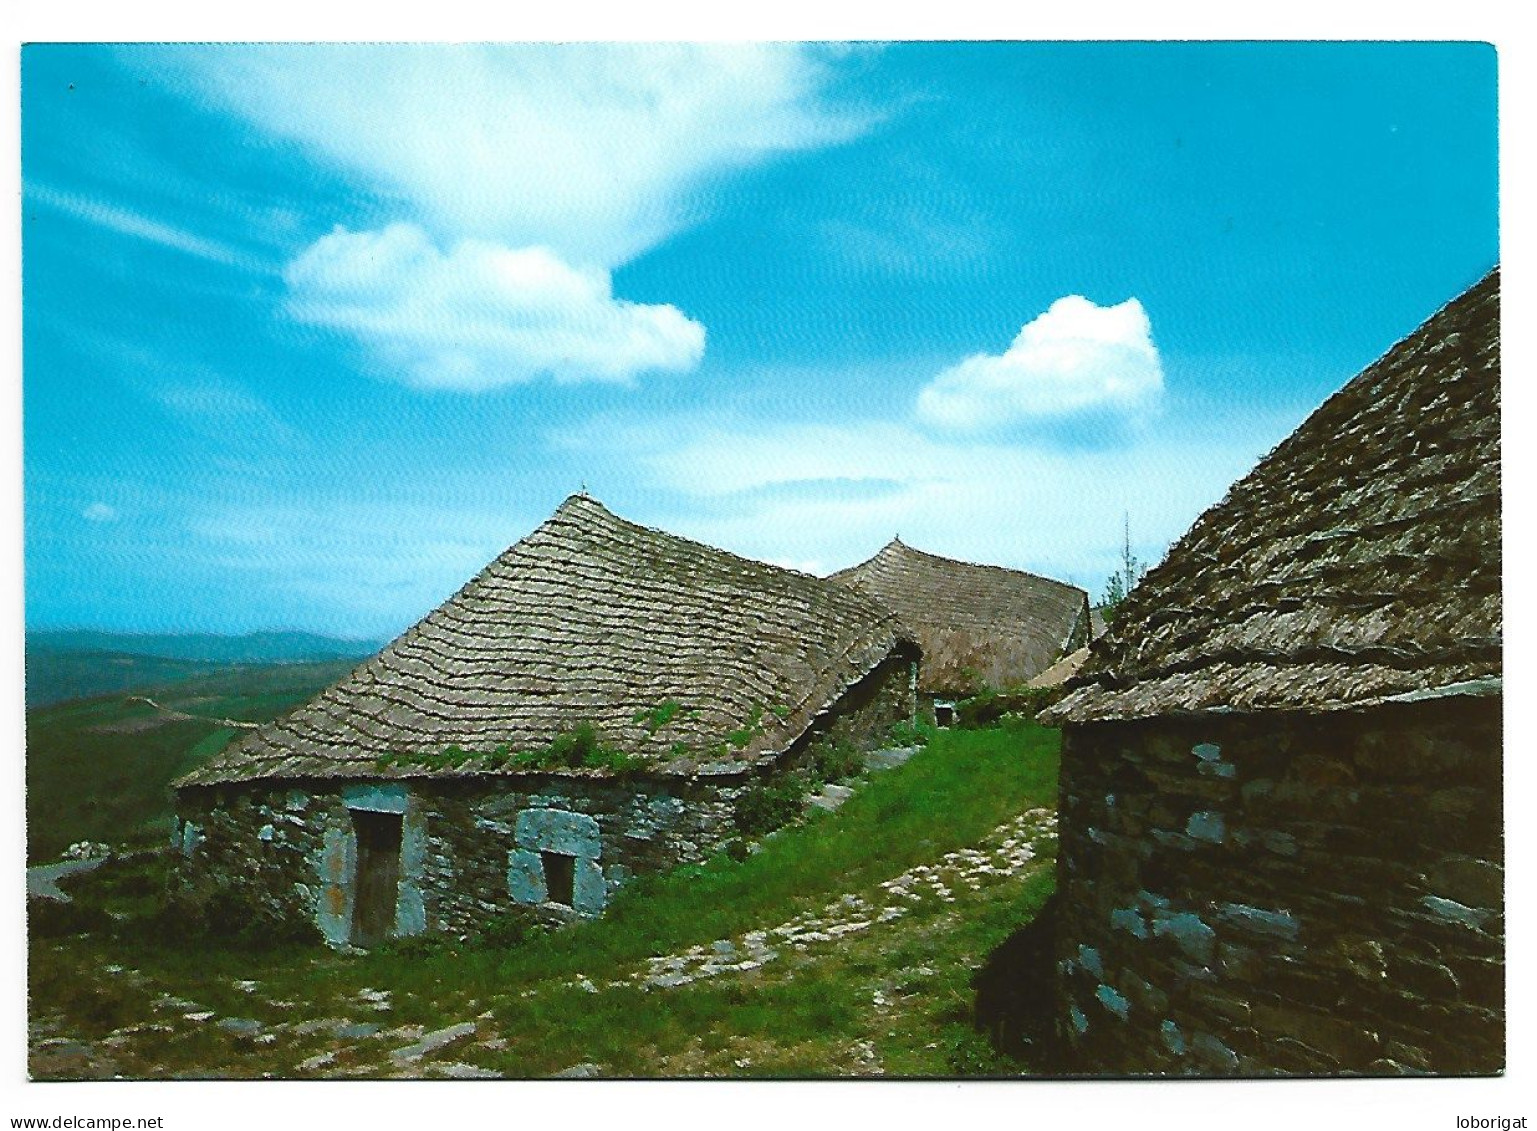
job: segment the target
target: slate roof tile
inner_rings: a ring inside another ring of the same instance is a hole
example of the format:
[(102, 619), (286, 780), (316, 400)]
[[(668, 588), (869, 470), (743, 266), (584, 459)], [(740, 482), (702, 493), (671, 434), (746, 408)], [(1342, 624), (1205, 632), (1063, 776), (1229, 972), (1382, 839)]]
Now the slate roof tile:
[[(437, 770), (414, 764), (379, 766), (385, 754), (439, 754), (452, 744), (471, 752), (538, 750), (583, 723), (594, 726), (605, 743), (648, 761), (658, 774), (687, 775), (735, 770), (780, 755), (850, 688), (899, 647), (917, 651), (892, 612), (862, 594), (829, 581), (747, 559), (619, 518), (585, 495), (570, 497), (544, 524), (498, 557), (454, 596), (342, 680), (300, 708), (234, 743), (176, 785), (204, 785), (270, 778), (453, 777), (510, 772), (483, 757)], [(652, 729), (635, 717), (672, 700), (682, 707), (666, 724)], [(760, 713), (760, 731), (743, 747), (720, 748), (727, 736), (750, 723)]]
[(1082, 722), (1213, 711), (1324, 710), (1355, 706), (1452, 686), (1484, 692), (1495, 686), (1502, 670), (1499, 283), (1497, 270), (1447, 306), (1336, 393), (1205, 514), (1128, 596), (1063, 700), (1045, 716), (1055, 722)]

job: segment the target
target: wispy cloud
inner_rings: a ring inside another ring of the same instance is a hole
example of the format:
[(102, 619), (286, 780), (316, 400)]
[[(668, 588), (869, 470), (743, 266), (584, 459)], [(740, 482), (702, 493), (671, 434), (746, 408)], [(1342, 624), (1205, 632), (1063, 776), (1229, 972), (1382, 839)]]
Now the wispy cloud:
[(271, 406), (238, 381), (212, 366), (178, 356), (174, 348), (147, 346), (116, 333), (69, 328), (69, 346), (91, 361), (95, 372), (113, 377), (142, 397), (177, 416), (179, 421), (220, 442), (226, 456), (231, 448), (258, 446), (266, 451), (275, 443), (287, 446), (303, 443), (304, 436), (276, 413)]
[(710, 188), (719, 178), (784, 153), (846, 140), (869, 126), (870, 115), (833, 105), (826, 93), (834, 77), (836, 49), (792, 44), (337, 45), (125, 48), (136, 66), (158, 68), (178, 84), (274, 135), (298, 141), (317, 157), (411, 203), (415, 217), (445, 236), (494, 239), (515, 247), (543, 246), (583, 266), (617, 267), (701, 218)]
[[(669, 426), (681, 433), (642, 458), (659, 480), (668, 487), (698, 496), (718, 496), (802, 485), (824, 486), (827, 482), (901, 484), (944, 475), (950, 451), (901, 423), (869, 420), (857, 425), (811, 422), (764, 427), (736, 419), (689, 428), (687, 424)], [(819, 496), (833, 493), (819, 489)]]
[(300, 320), (350, 332), (371, 352), (379, 375), (419, 387), (478, 391), (528, 381), (546, 374), (562, 382), (592, 381), (625, 382), (642, 372), (691, 370), (704, 353), (705, 329), (670, 305), (642, 305), (614, 298), (607, 271), (572, 268), (543, 247), (517, 250), (484, 241), (466, 239), (443, 253), (419, 227), (397, 223), (377, 233), (336, 230), (307, 249), (286, 270), (289, 312)]
[(38, 203), (102, 228), (208, 261), (245, 269), (257, 269), (261, 266), (247, 256), (221, 243), (198, 236), (126, 208), (76, 194), (58, 190), (45, 185), (29, 184), (25, 187), (24, 204)]
[(977, 354), (941, 372), (920, 394), (916, 411), (922, 422), (958, 432), (1004, 429), (1021, 424), (1061, 420), (1093, 412), (1133, 418), (1155, 407), (1163, 394), (1163, 370), (1146, 312), (1136, 298), (1105, 308), (1075, 294), (1057, 300), (1043, 313), (1023, 327), (1011, 345), (1002, 355)]
[(397, 201), (399, 222), (373, 231), (334, 230), (298, 254), (284, 271), (292, 317), (345, 332), (361, 343), (377, 371), (419, 388), (482, 390), (550, 375), (559, 381), (628, 381), (641, 372), (692, 370), (704, 353), (704, 328), (670, 305), (632, 303), (612, 294), (611, 272), (709, 215), (711, 197), (723, 179), (788, 152), (839, 143), (867, 129), (872, 115), (834, 105), (828, 94), (842, 49), (798, 44), (378, 45), (124, 47), (125, 58), (269, 134), (298, 142), (318, 161), (357, 180), (372, 197)]
[(1152, 434), (1118, 447), (1082, 451), (933, 435), (910, 423), (885, 419), (811, 424), (677, 418), (653, 429), (589, 427), (580, 440), (662, 494), (648, 521), (759, 559), (840, 568), (868, 556), (894, 535), (941, 554), (1035, 570), (1095, 589), (1116, 561), (1123, 512), (1131, 512), (1136, 553), (1153, 559), (1236, 480), (1280, 433), (1236, 436), (1193, 448), (1181, 438)]
[(414, 502), (377, 502), (335, 497), (295, 503), (205, 503), (186, 519), (187, 545), (233, 585), (261, 596), (270, 607), (284, 609), (291, 625), (366, 635), (394, 633), (441, 602), (545, 516), (528, 516), (521, 521), (505, 512)]
[(118, 518), (118, 513), (115, 508), (103, 502), (97, 501), (88, 505), (82, 512), (82, 516), (91, 522), (112, 522)]
[(151, 396), (197, 430), (219, 439), (227, 445), (270, 447), (274, 444), (289, 447), (305, 443), (302, 434), (280, 417), (270, 406), (235, 383), (205, 369), (205, 376), (187, 378), (183, 382), (163, 385), (153, 390)]

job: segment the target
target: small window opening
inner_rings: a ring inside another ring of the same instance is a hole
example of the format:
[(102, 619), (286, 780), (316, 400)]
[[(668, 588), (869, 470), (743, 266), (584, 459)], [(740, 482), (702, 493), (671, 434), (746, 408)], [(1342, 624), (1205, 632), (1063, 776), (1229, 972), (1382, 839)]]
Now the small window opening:
[(575, 857), (571, 855), (547, 851), (542, 851), (541, 856), (546, 885), (548, 901), (568, 906), (574, 905), (574, 871)]
[(945, 728), (951, 727), (955, 720), (955, 705), (951, 702), (936, 701), (934, 705), (935, 722), (938, 727)]

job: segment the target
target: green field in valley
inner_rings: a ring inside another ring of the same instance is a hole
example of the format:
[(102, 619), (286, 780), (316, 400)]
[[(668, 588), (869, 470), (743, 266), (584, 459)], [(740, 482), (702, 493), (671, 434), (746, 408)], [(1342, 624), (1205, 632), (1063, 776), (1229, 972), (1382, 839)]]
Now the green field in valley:
[[(226, 667), (159, 685), (32, 709), (26, 715), (26, 804), (29, 864), (54, 858), (69, 845), (83, 839), (133, 847), (165, 842), (172, 820), (168, 783), (219, 749), (239, 732), (216, 720), (266, 721), (292, 708), (351, 670), (357, 661), (343, 661)], [(139, 694), (152, 697), (162, 710), (136, 699)]]

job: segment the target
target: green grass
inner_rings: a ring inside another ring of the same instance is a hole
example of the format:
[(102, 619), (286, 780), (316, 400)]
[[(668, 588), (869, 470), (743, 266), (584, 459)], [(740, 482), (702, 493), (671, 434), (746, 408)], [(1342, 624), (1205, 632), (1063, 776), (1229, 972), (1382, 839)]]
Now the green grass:
[[(157, 992), (184, 996), (220, 1013), (275, 1023), (300, 1017), (344, 1017), (435, 1028), (485, 1014), (504, 1047), (457, 1047), (451, 1057), (515, 1076), (546, 1075), (587, 1060), (600, 1063), (605, 1075), (821, 1076), (859, 1074), (873, 1054), (887, 1073), (916, 1076), (1008, 1075), (1029, 1069), (999, 1056), (973, 1028), (971, 975), (992, 948), (1032, 917), (1053, 888), (1050, 853), (1009, 879), (979, 892), (957, 891), (957, 903), (926, 899), (898, 921), (849, 936), (815, 954), (788, 952), (762, 968), (663, 991), (605, 984), (635, 970), (647, 958), (782, 923), (848, 892), (871, 896), (883, 880), (972, 844), (1024, 809), (1055, 806), (1058, 734), (1026, 721), (988, 729), (943, 732), (903, 767), (872, 775), (836, 814), (821, 813), (766, 838), (761, 851), (738, 863), (724, 856), (638, 881), (617, 896), (605, 917), (504, 948), (442, 939), (351, 955), (288, 946), (257, 954), (200, 943), (177, 946), (124, 934), (111, 944), (91, 937), (33, 941), (33, 1016), (64, 1014), (63, 1030), (98, 1036), (143, 1005), (139, 994), (92, 984), (91, 973), (108, 960), (136, 968)], [(206, 1029), (119, 1052), (129, 1075), (198, 1068), (290, 1074), (299, 1058), (327, 1047), (323, 1037), (292, 1039), (260, 1053)], [(395, 1006), (386, 1017), (361, 1013), (356, 994), (364, 986), (391, 990)], [(388, 1072), (381, 1045), (346, 1050)], [(263, 993), (254, 997), (234, 988), (234, 979), (258, 979)], [(594, 994), (572, 983), (581, 976), (604, 988)]]
[[(460, 955), (446, 960), (494, 985), (542, 979), (631, 962), (751, 929), (755, 924), (780, 922), (821, 903), (832, 894), (863, 891), (912, 866), (972, 844), (1014, 814), (1034, 806), (1055, 806), (1059, 733), (1029, 722), (1013, 722), (993, 729), (943, 732), (899, 770), (876, 774), (835, 814), (816, 813), (802, 825), (785, 829), (764, 841), (763, 850), (738, 863), (721, 854), (707, 863), (639, 879), (617, 897), (602, 918), (535, 938), (507, 954)], [(409, 983), (434, 965), (399, 964), (387, 955), (360, 960), (378, 979)]]
[(70, 844), (84, 839), (136, 846), (163, 843), (169, 834), (171, 815), (169, 783), (223, 747), (237, 731), (217, 725), (219, 717), (263, 722), (299, 705), (352, 667), (350, 661), (240, 669), (183, 681), (170, 688), (147, 689), (162, 706), (199, 717), (193, 720), (169, 720), (146, 704), (129, 702), (126, 694), (74, 701), (28, 711), (26, 721), (26, 802), (29, 863), (54, 858)]
[(169, 722), (136, 732), (96, 730), (139, 718), (150, 722), (154, 713), (149, 707), (128, 708), (106, 703), (92, 710), (45, 710), (29, 714), (27, 730), (27, 812), (29, 861), (54, 858), (68, 845), (80, 840), (145, 843), (155, 838), (157, 830), (168, 834), (170, 810), (166, 786), (187, 763), (189, 751), (206, 742), (219, 728), (203, 722)]
[[(597, 995), (566, 987), (496, 1002), (496, 1019), (503, 1030), (532, 1037), (480, 1062), (510, 1075), (545, 1075), (586, 1059), (616, 1075), (689, 1075), (812, 1077), (858, 1073), (858, 1064), (847, 1055), (857, 1041), (877, 1047), (886, 1073), (905, 1076), (1017, 1076), (1030, 1068), (1000, 1056), (972, 1026), (971, 972), (987, 953), (1036, 912), (1053, 887), (1053, 871), (1045, 866), (1000, 899), (970, 906), (957, 913), (913, 920), (883, 933), (855, 937), (819, 960), (760, 979), (718, 979), (659, 994), (628, 988), (608, 989)], [(872, 1009), (872, 993), (882, 988), (895, 1004), (885, 1014)]]

